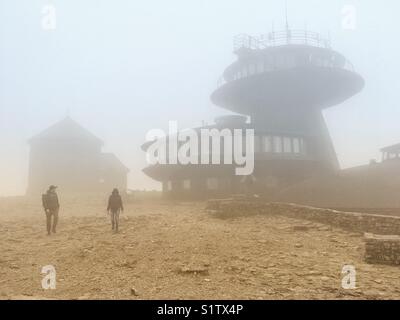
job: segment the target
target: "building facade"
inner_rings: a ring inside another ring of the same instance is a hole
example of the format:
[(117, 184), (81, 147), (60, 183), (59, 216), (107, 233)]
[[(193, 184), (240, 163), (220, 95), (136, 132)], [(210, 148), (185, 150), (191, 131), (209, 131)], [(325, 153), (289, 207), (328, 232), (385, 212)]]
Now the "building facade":
[(127, 186), (127, 175), (129, 171), (119, 160), (115, 155), (102, 152), (103, 142), (69, 117), (67, 117), (29, 140), (30, 148), (29, 179), (27, 194), (42, 194), (49, 185), (57, 185), (63, 193), (86, 193), (107, 192), (116, 187), (122, 190), (126, 190)]
[[(143, 170), (151, 177), (162, 182), (165, 194), (172, 197), (186, 197), (205, 198), (247, 192), (261, 194), (271, 194), (281, 189), (297, 183), (315, 175), (330, 173), (339, 170), (338, 160), (322, 114), (323, 109), (340, 104), (361, 91), (364, 86), (364, 81), (345, 57), (331, 48), (329, 43), (318, 34), (307, 31), (286, 30), (282, 32), (274, 32), (258, 38), (242, 35), (235, 38), (234, 49), (237, 59), (224, 72), (218, 87), (211, 95), (211, 99), (214, 104), (243, 116), (228, 116), (217, 122), (212, 127), (220, 129), (252, 128), (255, 132), (254, 143), (255, 170), (249, 177), (235, 176), (232, 166), (220, 165), (151, 165)], [(143, 150), (147, 150), (149, 143), (145, 143)]]

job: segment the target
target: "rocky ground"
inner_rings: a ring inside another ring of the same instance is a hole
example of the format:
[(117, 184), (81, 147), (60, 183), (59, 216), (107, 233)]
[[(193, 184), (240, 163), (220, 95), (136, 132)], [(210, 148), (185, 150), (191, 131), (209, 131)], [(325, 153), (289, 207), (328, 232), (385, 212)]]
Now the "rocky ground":
[[(256, 216), (222, 220), (205, 211), (205, 203), (156, 204), (144, 203), (133, 203), (126, 205), (126, 211), (121, 220), (121, 232), (113, 234), (102, 203), (92, 199), (84, 205), (74, 198), (64, 203), (57, 235), (47, 237), (44, 228), (44, 216), (38, 203), (24, 198), (0, 200), (0, 299), (225, 299), (400, 299), (400, 267), (369, 265), (363, 262), (364, 243), (360, 236), (315, 223), (274, 216)], [(57, 286), (55, 290), (42, 290), (41, 268), (47, 265), (54, 265), (57, 273)], [(342, 269), (344, 265), (353, 265), (356, 269), (356, 289), (346, 290), (342, 288)]]

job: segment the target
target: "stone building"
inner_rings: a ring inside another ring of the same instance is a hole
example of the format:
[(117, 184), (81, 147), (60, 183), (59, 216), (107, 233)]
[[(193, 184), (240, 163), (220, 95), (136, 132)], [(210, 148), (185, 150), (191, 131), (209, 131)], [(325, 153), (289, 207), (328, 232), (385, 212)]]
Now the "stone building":
[(29, 140), (30, 148), (29, 179), (27, 194), (36, 194), (43, 193), (49, 185), (53, 184), (59, 186), (60, 190), (65, 193), (73, 193), (82, 192), (86, 193), (107, 192), (116, 187), (123, 191), (127, 189), (127, 175), (129, 171), (127, 167), (113, 154), (102, 152), (103, 141), (88, 131), (69, 117), (66, 118), (33, 137)]

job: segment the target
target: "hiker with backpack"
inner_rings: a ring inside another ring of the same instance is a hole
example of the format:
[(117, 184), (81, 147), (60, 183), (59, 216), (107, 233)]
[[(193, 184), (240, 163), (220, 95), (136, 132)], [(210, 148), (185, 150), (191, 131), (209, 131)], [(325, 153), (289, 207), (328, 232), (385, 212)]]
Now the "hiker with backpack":
[(107, 210), (108, 214), (111, 216), (112, 228), (115, 232), (118, 232), (119, 224), (119, 214), (124, 211), (124, 209), (121, 196), (120, 195), (118, 189), (114, 189), (111, 194), (109, 198)]
[(56, 233), (56, 227), (58, 222), (58, 218), (59, 210), (60, 206), (58, 196), (56, 192), (57, 186), (51, 185), (46, 193), (42, 195), (42, 202), (46, 215), (47, 234), (51, 236), (51, 232)]

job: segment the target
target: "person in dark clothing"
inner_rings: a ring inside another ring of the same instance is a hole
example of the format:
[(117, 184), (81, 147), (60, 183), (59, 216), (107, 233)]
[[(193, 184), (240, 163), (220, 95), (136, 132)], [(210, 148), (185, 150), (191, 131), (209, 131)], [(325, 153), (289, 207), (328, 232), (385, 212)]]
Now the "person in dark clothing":
[(60, 206), (58, 196), (56, 192), (57, 187), (53, 185), (51, 185), (45, 195), (44, 193), (42, 196), (42, 200), (43, 206), (46, 214), (47, 230), (48, 235), (52, 234), (51, 233), (51, 232), (56, 233), (56, 226), (57, 228), (59, 210)]
[(111, 194), (109, 198), (108, 203), (107, 212), (111, 215), (112, 229), (118, 232), (119, 224), (119, 215), (122, 210), (123, 213), (124, 209), (122, 199), (119, 193), (118, 189), (114, 189)]

